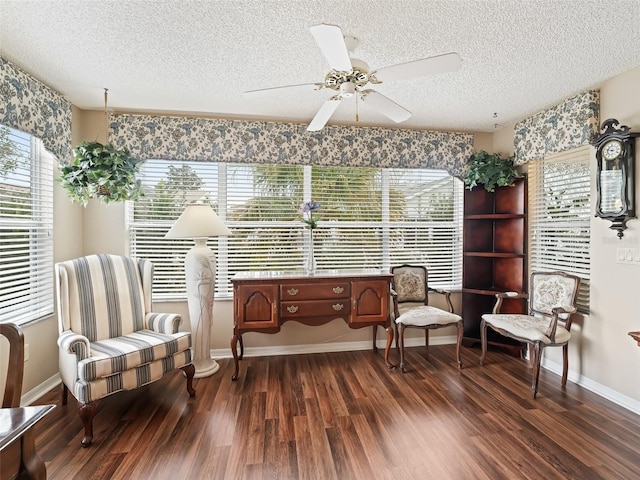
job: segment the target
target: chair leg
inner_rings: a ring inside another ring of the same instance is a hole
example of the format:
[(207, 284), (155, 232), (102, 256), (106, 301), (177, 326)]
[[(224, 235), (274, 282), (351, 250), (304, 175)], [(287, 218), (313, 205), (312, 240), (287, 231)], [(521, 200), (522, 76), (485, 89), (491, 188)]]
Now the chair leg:
[(83, 423), (84, 427), (84, 436), (81, 442), (82, 447), (86, 448), (90, 446), (92, 442), (93, 438), (93, 419), (97, 410), (99, 402), (98, 400), (88, 403), (84, 403), (78, 402), (78, 410), (80, 418)]
[(487, 347), (487, 327), (486, 323), (484, 319), (482, 319), (480, 325), (481, 346), (482, 346), (481, 354), (480, 359), (480, 365), (482, 366), (486, 355)]
[(399, 342), (400, 362), (400, 369), (402, 373), (406, 372), (405, 368), (404, 353), (404, 332), (405, 328), (404, 324), (400, 323), (401, 324), (397, 324), (397, 332), (398, 330), (397, 341)]
[(193, 387), (193, 380), (195, 372), (195, 366), (192, 364), (190, 364), (179, 368), (185, 373), (187, 380), (187, 390), (190, 396), (190, 397), (194, 397), (196, 393), (195, 389)]
[(395, 331), (395, 343), (396, 351), (399, 351), (399, 324), (394, 321)]
[(562, 386), (565, 387), (567, 382), (568, 370), (568, 344), (563, 346), (563, 365)]
[(425, 329), (425, 339), (426, 357), (428, 360), (429, 356), (429, 329)]
[(377, 325), (375, 325), (371, 328), (373, 328), (373, 336), (372, 334), (373, 340), (373, 352), (377, 352)]
[(534, 362), (533, 367), (533, 373), (532, 384), (533, 398), (535, 399), (537, 394), (538, 388), (539, 376), (541, 360), (541, 346), (539, 342), (533, 343), (533, 358)]
[(461, 353), (461, 346), (463, 335), (463, 322), (464, 321), (460, 320), (457, 325), (457, 335), (456, 356), (459, 370), (460, 369), (462, 368)]
[(68, 397), (68, 390), (67, 386), (63, 383), (62, 384), (62, 389), (61, 404), (64, 405), (62, 406), (67, 405)]

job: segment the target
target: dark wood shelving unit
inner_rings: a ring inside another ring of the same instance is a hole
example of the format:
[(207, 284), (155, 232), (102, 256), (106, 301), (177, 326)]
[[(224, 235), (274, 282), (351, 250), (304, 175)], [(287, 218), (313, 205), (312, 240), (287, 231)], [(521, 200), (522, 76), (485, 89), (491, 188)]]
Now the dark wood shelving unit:
[[(495, 192), (488, 192), (481, 187), (477, 187), (472, 190), (465, 190), (464, 205), (463, 268), (462, 311), (464, 322), (463, 345), (470, 347), (480, 344), (480, 323), (482, 314), (491, 312), (496, 301), (495, 294), (508, 291), (524, 292), (527, 286), (526, 275), (526, 202), (527, 198), (526, 179), (522, 178), (516, 181), (515, 185), (510, 187), (498, 187)], [(520, 355), (524, 345), (488, 329), (488, 344), (506, 349), (514, 355)], [(507, 299), (503, 302), (502, 311), (512, 313), (526, 313), (526, 301), (519, 299)]]

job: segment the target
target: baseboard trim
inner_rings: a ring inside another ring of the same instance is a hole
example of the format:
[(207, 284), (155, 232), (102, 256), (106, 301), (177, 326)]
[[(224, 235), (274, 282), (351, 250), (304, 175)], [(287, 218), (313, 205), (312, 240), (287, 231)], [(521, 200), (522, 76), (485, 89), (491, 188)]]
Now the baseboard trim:
[[(627, 409), (636, 414), (640, 415), (640, 401), (634, 399), (592, 380), (574, 371), (569, 370), (568, 375), (569, 380), (585, 388), (614, 403)], [(558, 375), (562, 375), (562, 365), (543, 358), (542, 367)]]
[[(354, 342), (342, 342), (315, 344), (291, 345), (272, 347), (246, 347), (244, 350), (244, 357), (250, 357), (305, 354), (365, 350), (372, 349), (372, 341), (356, 341)], [(434, 336), (430, 338), (430, 345), (434, 345), (455, 344), (457, 337), (453, 336)], [(216, 349), (211, 351), (212, 358), (232, 358), (230, 349)], [(420, 338), (405, 338), (405, 346), (408, 347), (420, 346), (424, 345), (424, 337)], [(378, 339), (376, 343), (377, 347), (383, 350), (386, 346), (386, 340), (382, 340)]]
[(58, 372), (56, 374), (37, 386), (33, 389), (21, 396), (21, 405), (29, 405), (45, 394), (55, 387), (61, 384), (61, 378)]

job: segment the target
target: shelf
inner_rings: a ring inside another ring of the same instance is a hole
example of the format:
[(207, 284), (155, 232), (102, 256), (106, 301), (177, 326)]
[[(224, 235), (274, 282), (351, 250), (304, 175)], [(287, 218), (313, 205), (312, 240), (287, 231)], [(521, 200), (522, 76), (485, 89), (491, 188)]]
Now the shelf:
[(483, 214), (465, 215), (463, 220), (496, 220), (517, 219), (522, 219), (526, 218), (526, 214), (517, 214), (506, 213), (502, 214)]
[(489, 252), (465, 252), (462, 254), (466, 257), (475, 257), (498, 258), (525, 258), (526, 256), (525, 254), (511, 253)]
[(490, 287), (483, 288), (479, 287), (467, 288), (463, 287), (461, 292), (466, 293), (480, 295), (485, 295), (494, 296), (498, 293), (503, 293), (507, 290)]

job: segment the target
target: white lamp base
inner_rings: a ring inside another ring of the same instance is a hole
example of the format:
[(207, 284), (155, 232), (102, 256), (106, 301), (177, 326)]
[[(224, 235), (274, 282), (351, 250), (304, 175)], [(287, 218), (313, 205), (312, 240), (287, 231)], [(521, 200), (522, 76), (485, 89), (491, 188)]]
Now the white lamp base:
[(192, 357), (195, 370), (194, 378), (200, 378), (212, 375), (220, 369), (219, 364), (210, 357), (210, 342), (216, 271), (216, 262), (214, 254), (206, 245), (206, 238), (194, 238), (195, 245), (187, 254), (185, 260), (186, 283), (192, 340)]
[(205, 359), (201, 360), (193, 361), (196, 371), (195, 372), (194, 378), (201, 378), (209, 376), (214, 374), (220, 369), (220, 365), (213, 359)]

